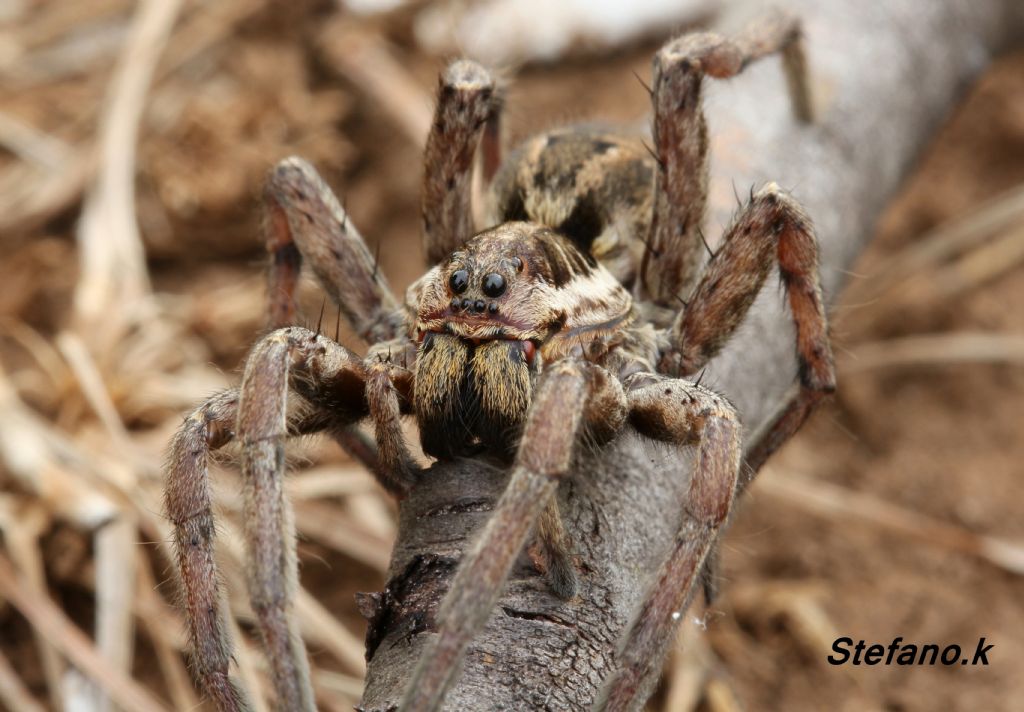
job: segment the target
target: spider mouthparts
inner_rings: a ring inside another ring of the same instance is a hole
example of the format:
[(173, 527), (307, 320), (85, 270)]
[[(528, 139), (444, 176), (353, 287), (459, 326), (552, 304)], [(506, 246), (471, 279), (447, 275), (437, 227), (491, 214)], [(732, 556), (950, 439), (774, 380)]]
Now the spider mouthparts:
[(523, 351), (527, 364), (532, 366), (533, 365), (536, 353), (536, 345), (531, 341), (522, 341)]
[(490, 341), (506, 341), (510, 343), (519, 345), (523, 353), (527, 364), (532, 366), (535, 359), (537, 349), (535, 344), (529, 340), (504, 339), (484, 338), (475, 337), (463, 339), (474, 347), (479, 346)]

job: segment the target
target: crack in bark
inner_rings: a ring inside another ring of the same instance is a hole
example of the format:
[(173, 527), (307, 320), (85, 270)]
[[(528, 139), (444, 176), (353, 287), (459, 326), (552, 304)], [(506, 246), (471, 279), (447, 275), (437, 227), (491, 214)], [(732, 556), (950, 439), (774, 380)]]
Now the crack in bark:
[(461, 514), (493, 511), (495, 499), (488, 497), (486, 498), (464, 498), (458, 501), (433, 508), (418, 516), (420, 519), (424, 519), (455, 514)]
[(369, 621), (366, 636), (366, 661), (370, 662), (385, 638), (391, 637), (391, 647), (410, 640), (421, 633), (434, 630), (435, 626), (434, 616), (438, 604), (447, 591), (457, 562), (454, 558), (430, 554), (414, 556), (400, 574), (391, 579), (381, 594), (361, 594), (358, 598), (360, 611)]
[(575, 625), (556, 616), (537, 612), (517, 610), (509, 606), (502, 606), (501, 609), (507, 616), (524, 620), (534, 621), (570, 628), (575, 628)]

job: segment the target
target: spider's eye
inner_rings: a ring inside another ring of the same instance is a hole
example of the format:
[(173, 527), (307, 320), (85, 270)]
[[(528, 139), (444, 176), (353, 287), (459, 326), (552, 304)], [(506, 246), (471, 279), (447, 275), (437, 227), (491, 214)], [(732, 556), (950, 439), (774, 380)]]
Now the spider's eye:
[(483, 291), (488, 297), (495, 298), (499, 297), (505, 292), (506, 284), (504, 277), (500, 274), (496, 273), (488, 273), (483, 279), (482, 287)]
[(453, 293), (460, 294), (464, 292), (468, 288), (469, 280), (469, 276), (467, 270), (461, 269), (454, 272), (449, 279), (449, 286)]

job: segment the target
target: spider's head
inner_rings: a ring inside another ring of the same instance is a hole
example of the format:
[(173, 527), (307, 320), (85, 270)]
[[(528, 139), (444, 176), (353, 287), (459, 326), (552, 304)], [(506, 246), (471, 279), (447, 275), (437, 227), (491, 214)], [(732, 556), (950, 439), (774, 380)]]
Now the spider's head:
[(594, 274), (607, 275), (590, 255), (580, 252), (565, 238), (549, 229), (532, 223), (509, 222), (480, 233), (427, 275), (420, 297), (416, 327), (421, 341), (427, 334), (450, 334), (474, 344), (494, 340), (518, 341), (539, 347), (566, 328), (574, 308), (574, 297), (585, 296), (577, 287), (594, 291)]
[(544, 226), (523, 222), (505, 223), (478, 234), (425, 276), (419, 288), (416, 332), (420, 345), (416, 369), (416, 406), (425, 452), (439, 456), (458, 454), (478, 440), (502, 450), (513, 446), (531, 400), (533, 378), (539, 365), (538, 352), (546, 359), (558, 357), (562, 345), (581, 331), (604, 327), (607, 322), (624, 318), (630, 307), (629, 293), (589, 255), (582, 254), (568, 240)]

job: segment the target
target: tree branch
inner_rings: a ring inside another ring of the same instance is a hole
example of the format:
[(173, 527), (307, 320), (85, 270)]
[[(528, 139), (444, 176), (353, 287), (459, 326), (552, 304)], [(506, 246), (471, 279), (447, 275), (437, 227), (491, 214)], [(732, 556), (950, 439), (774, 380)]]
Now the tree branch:
[[(884, 3), (800, 0), (793, 7), (804, 19), (819, 123), (807, 128), (791, 120), (782, 72), (774, 61), (760, 62), (726, 85), (708, 82), (708, 124), (714, 137), (709, 227), (720, 230), (735, 209), (734, 186), (742, 193), (771, 179), (793, 192), (816, 222), (822, 249), (822, 278), (827, 295), (838, 293), (845, 270), (864, 247), (876, 220), (914, 160), (964, 88), (996, 54), (1024, 35), (1024, 6), (1017, 0), (941, 3), (924, 0), (894, 0)], [(679, 526), (689, 474), (689, 454), (627, 432), (606, 450), (581, 453), (577, 475), (562, 487), (559, 496), (577, 546), (582, 595), (567, 604), (554, 599), (524, 553), (489, 623), (469, 649), (461, 676), (445, 701), (451, 710), (517, 709), (587, 710), (614, 661), (615, 649), (625, 625)], [(368, 637), (369, 668), (362, 710), (379, 712), (394, 708), (428, 638), (434, 613), (470, 537), (482, 526), (506, 481), (507, 473), (483, 461), (437, 463), (403, 506), (387, 591), (363, 602), (371, 621)], [(794, 334), (778, 290), (765, 289), (738, 336), (708, 370), (704, 383), (726, 394), (737, 407), (750, 434), (766, 423), (795, 380)]]

